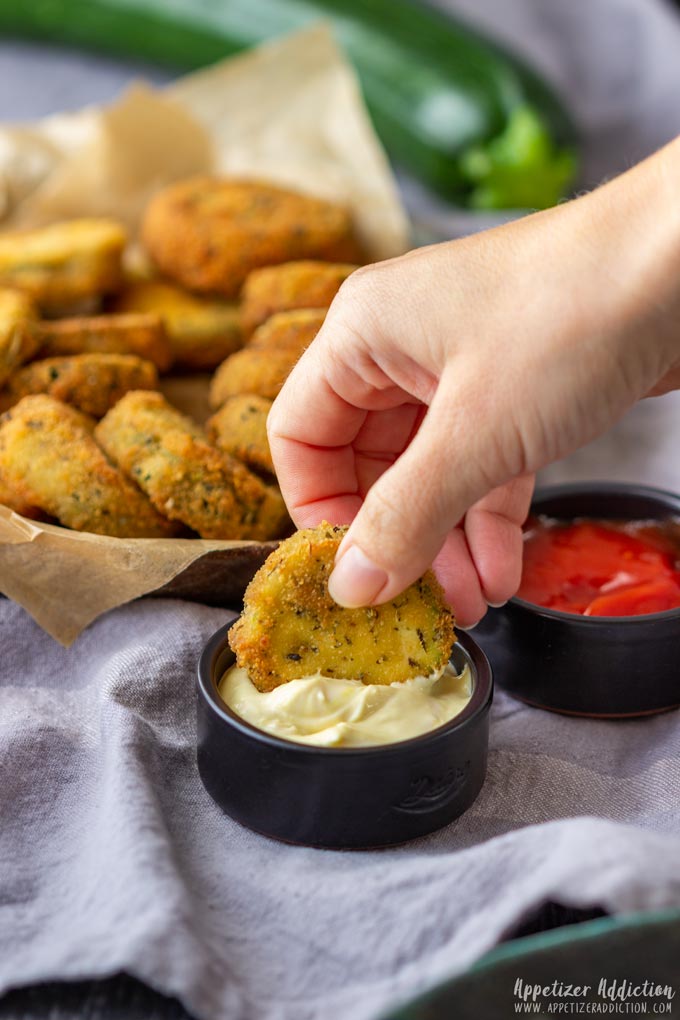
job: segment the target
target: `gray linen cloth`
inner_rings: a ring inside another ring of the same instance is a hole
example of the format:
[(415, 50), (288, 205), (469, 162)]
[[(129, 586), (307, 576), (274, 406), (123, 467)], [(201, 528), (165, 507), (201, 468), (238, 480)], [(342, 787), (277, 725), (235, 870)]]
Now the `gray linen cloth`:
[[(478, 800), (465, 816), (439, 833), (398, 849), (359, 853), (327, 852), (281, 845), (244, 830), (222, 814), (203, 790), (195, 768), (195, 665), (201, 646), (229, 614), (202, 606), (159, 600), (141, 601), (100, 618), (68, 651), (57, 646), (16, 605), (0, 599), (0, 989), (45, 980), (101, 976), (125, 970), (183, 1002), (201, 1018), (249, 1020), (368, 1020), (386, 1007), (471, 964), (525, 916), (547, 900), (619, 913), (680, 905), (680, 717), (675, 713), (624, 723), (570, 719), (530, 709), (498, 692), (493, 706), (488, 780)], [(587, 182), (615, 171), (680, 131), (680, 24), (659, 0), (461, 0), (456, 6), (498, 27), (539, 62), (569, 92), (589, 140)], [(680, 489), (680, 396), (643, 403), (607, 436), (544, 474), (547, 479), (607, 477), (645, 481)], [(130, 73), (108, 64), (100, 80), (94, 61), (56, 57), (26, 47), (0, 50), (0, 82), (7, 115), (38, 114), (47, 89), (54, 105), (77, 105), (93, 95), (102, 98)], [(22, 108), (16, 75), (44, 83), (32, 109)]]

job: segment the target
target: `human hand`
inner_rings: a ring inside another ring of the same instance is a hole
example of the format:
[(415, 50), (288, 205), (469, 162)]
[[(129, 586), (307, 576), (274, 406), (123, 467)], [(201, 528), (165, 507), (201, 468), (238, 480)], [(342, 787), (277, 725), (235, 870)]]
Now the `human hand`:
[(341, 545), (328, 588), (338, 603), (350, 606), (387, 602), (433, 563), (462, 627), (479, 621), (489, 603), (502, 603), (516, 591), (521, 576), (522, 525), (528, 510), (535, 471), (606, 431), (638, 398), (680, 386), (680, 273), (680, 225), (676, 185), (680, 159), (677, 141), (628, 173), (576, 201), (463, 240), (433, 246), (356, 272), (342, 287), (321, 330), (288, 379), (269, 416), (270, 443), (279, 481), (291, 514), (300, 528), (325, 520), (353, 524)]

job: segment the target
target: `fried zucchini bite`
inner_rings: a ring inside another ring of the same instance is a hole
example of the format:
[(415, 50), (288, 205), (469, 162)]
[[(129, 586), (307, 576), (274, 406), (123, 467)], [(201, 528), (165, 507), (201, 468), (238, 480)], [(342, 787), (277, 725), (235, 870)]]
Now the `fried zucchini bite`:
[(197, 177), (174, 184), (158, 192), (148, 205), (142, 224), (142, 240), (154, 261), (163, 273), (192, 290), (218, 293), (232, 298), (237, 295), (247, 275), (255, 268), (299, 259), (316, 258), (327, 261), (353, 261), (358, 254), (349, 213), (342, 206), (267, 184), (241, 180)]
[(0, 472), (0, 504), (20, 515), (35, 520), (45, 520), (48, 516), (42, 511), (19, 497)]
[(160, 372), (167, 371), (172, 363), (171, 347), (159, 315), (148, 312), (71, 318), (58, 320), (46, 320), (40, 323), (40, 356), (44, 358), (88, 354), (130, 354), (152, 362)]
[(263, 347), (271, 349), (295, 349), (300, 354), (308, 347), (322, 326), (326, 315), (326, 310), (312, 309), (300, 309), (281, 312), (274, 314), (255, 330), (249, 339), (247, 347)]
[(344, 281), (358, 267), (354, 264), (303, 260), (255, 270), (246, 277), (241, 296), (241, 315), (243, 331), (246, 336), (277, 312), (299, 309), (327, 309)]
[(78, 411), (46, 395), (32, 395), (24, 398), (0, 419), (0, 472), (17, 497), (55, 517), (63, 524), (76, 530), (118, 537), (170, 537), (177, 532), (176, 527), (158, 513), (144, 495), (110, 463), (91, 435), (87, 418)]
[(278, 394), (300, 355), (299, 351), (293, 349), (271, 350), (248, 347), (231, 356), (222, 363), (214, 375), (210, 385), (209, 400), (211, 408), (218, 409), (232, 396), (246, 394), (256, 395), (273, 400)]
[(266, 427), (267, 417), (273, 401), (256, 395), (240, 395), (228, 399), (218, 412), (208, 419), (205, 426), (210, 440), (220, 449), (242, 461), (249, 467), (255, 470), (274, 474), (274, 467), (269, 446)]
[(316, 528), (303, 530), (282, 542), (264, 563), (246, 589), (243, 613), (229, 632), (229, 642), (240, 667), (244, 668), (259, 691), (270, 691), (284, 682), (314, 674), (359, 680), (366, 684), (389, 684), (432, 673), (446, 666), (455, 640), (453, 617), (441, 587), (430, 570), (398, 597), (377, 607), (349, 609), (338, 606), (328, 592), (328, 581), (340, 541), (347, 529), (323, 523)]
[(200, 371), (214, 369), (225, 357), (242, 347), (242, 335), (239, 311), (236, 304), (218, 299), (208, 299), (190, 294), (181, 288), (164, 281), (147, 280), (130, 283), (114, 302), (114, 309), (120, 312), (152, 312), (159, 315), (164, 323), (176, 368)]
[(210, 445), (203, 430), (171, 406), (161, 394), (142, 391), (127, 393), (96, 427), (95, 434), (105, 451), (140, 487), (159, 510), (172, 519), (180, 520), (206, 538), (264, 540), (279, 536), (289, 523), (285, 505), (278, 489), (261, 481), (243, 465)]
[(2, 387), (13, 371), (36, 352), (39, 346), (37, 335), (37, 312), (33, 303), (28, 296), (11, 289), (0, 289), (0, 387)]
[(232, 355), (219, 366), (211, 382), (209, 398), (211, 408), (220, 408), (230, 397), (244, 394), (257, 395), (272, 400), (278, 395), (288, 375), (303, 352), (314, 339), (324, 320), (325, 312), (318, 310), (297, 310), (279, 313), (273, 316), (255, 331), (248, 346)]
[(96, 418), (100, 418), (129, 390), (158, 389), (158, 375), (155, 367), (151, 362), (132, 355), (102, 354), (83, 354), (60, 358), (49, 358), (32, 362), (15, 373), (9, 380), (4, 394), (11, 404), (30, 394), (45, 393)]
[(126, 237), (123, 227), (115, 221), (104, 219), (75, 219), (35, 229), (0, 234), (0, 285), (16, 288), (30, 295), (42, 310), (55, 311), (67, 308), (87, 298), (115, 291), (121, 283), (121, 260)]

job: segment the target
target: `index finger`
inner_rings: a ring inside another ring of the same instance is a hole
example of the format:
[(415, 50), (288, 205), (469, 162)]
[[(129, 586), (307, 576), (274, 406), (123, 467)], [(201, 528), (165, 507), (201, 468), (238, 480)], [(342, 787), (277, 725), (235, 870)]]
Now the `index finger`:
[[(324, 518), (336, 523), (350, 523), (358, 511), (362, 497), (355, 444), (373, 409), (389, 409), (411, 399), (381, 372), (364, 372), (341, 359), (317, 338), (294, 368), (270, 412), (268, 422), (269, 441), (279, 484), (289, 509), (299, 527), (314, 525)], [(347, 399), (339, 393), (339, 389), (353, 398)]]
[(351, 444), (365, 421), (367, 410), (352, 405), (340, 397), (328, 382), (311, 347), (296, 365), (270, 410), (267, 425), (269, 442), (278, 482), (287, 505), (298, 526), (304, 527), (326, 518), (336, 523), (348, 523), (356, 514), (360, 501)]

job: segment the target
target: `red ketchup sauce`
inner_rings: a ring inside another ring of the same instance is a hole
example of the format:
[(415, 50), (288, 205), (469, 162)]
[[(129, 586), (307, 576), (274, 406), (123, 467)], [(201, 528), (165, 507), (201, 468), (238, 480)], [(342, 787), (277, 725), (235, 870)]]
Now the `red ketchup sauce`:
[(586, 616), (637, 616), (680, 608), (680, 520), (623, 522), (583, 519), (559, 521), (544, 517), (529, 519), (525, 529), (523, 575), (518, 594), (520, 598), (540, 606)]

